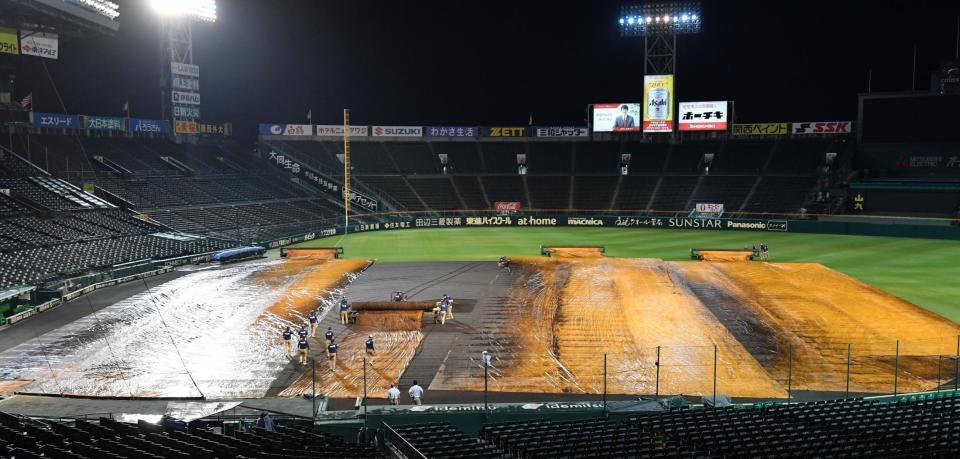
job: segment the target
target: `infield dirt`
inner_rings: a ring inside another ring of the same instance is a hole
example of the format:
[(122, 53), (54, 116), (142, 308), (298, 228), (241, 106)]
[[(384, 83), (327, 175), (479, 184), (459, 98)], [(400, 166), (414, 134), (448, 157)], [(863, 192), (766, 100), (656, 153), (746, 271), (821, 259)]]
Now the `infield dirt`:
[[(902, 392), (936, 388), (938, 373), (950, 375), (938, 355), (953, 356), (960, 328), (950, 321), (822, 265), (810, 263), (717, 262), (666, 262), (656, 259), (586, 258), (574, 257), (522, 258), (514, 260), (525, 272), (512, 291), (502, 332), (503, 341), (513, 343), (495, 362), (491, 390), (529, 392), (599, 393), (604, 390), (604, 358), (606, 362), (606, 389), (608, 393), (710, 395), (716, 378), (716, 392), (739, 397), (786, 397), (788, 379), (793, 390), (846, 391), (849, 350), (850, 391), (886, 393), (893, 390), (895, 368), (899, 366), (897, 389)], [(483, 382), (451, 377), (460, 384), (449, 389), (478, 390)]]

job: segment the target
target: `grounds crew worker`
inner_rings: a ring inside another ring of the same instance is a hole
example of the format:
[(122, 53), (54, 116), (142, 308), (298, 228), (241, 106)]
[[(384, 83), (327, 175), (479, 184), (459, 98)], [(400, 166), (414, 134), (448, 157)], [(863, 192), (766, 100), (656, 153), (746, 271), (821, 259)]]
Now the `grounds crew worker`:
[(317, 315), (315, 311), (311, 311), (308, 316), (309, 325), (310, 329), (310, 337), (315, 337), (318, 324), (318, 319)]
[(328, 330), (326, 331), (324, 336), (325, 340), (325, 345), (328, 346), (332, 342), (334, 338), (334, 334), (331, 327), (328, 327)]
[(512, 271), (511, 262), (509, 258), (505, 256), (501, 256), (498, 262), (498, 267), (501, 269), (506, 269), (508, 273), (508, 274), (512, 274)]
[(413, 384), (409, 389), (408, 392), (412, 400), (415, 405), (422, 405), (421, 398), (424, 391), (422, 387), (418, 385), (417, 381), (414, 379)]
[(400, 392), (396, 384), (393, 384), (387, 393), (389, 402), (392, 405), (399, 405)]
[(350, 307), (348, 302), (346, 298), (342, 298), (340, 302), (340, 317), (342, 325), (347, 325), (349, 321), (349, 313)]
[(309, 349), (309, 344), (306, 337), (301, 337), (298, 343), (299, 360), (301, 365), (305, 365), (307, 362), (308, 353)]
[(291, 354), (292, 345), (291, 341), (293, 337), (293, 332), (288, 325), (282, 332), (282, 337), (284, 349), (285, 356), (289, 358), (289, 357), (293, 356)]
[(328, 362), (329, 362), (331, 372), (336, 370), (336, 362), (337, 350), (338, 346), (333, 339), (327, 347)]
[(300, 339), (306, 339), (309, 335), (306, 325), (302, 325), (298, 332), (298, 335)]
[(445, 325), (445, 321), (447, 317), (449, 305), (444, 301), (442, 301), (438, 303), (438, 304), (440, 319), (440, 323)]
[(450, 296), (446, 294), (443, 294), (442, 301), (447, 303), (447, 316), (450, 320), (454, 318), (453, 313), (453, 304), (454, 302)]
[(373, 335), (369, 335), (365, 343), (365, 351), (371, 365), (373, 365), (375, 354)]

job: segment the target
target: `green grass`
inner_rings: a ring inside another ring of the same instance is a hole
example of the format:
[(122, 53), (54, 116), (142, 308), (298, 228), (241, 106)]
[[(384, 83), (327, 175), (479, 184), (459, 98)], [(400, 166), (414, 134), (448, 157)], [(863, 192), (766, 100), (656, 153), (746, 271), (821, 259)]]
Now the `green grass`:
[(539, 244), (604, 245), (608, 256), (689, 260), (689, 248), (738, 248), (766, 242), (771, 246), (771, 262), (817, 262), (844, 273), (919, 305), (956, 322), (960, 322), (960, 244), (956, 241), (866, 236), (758, 232), (597, 228), (568, 228), (472, 228), (405, 230), (361, 233), (306, 242), (298, 247), (340, 245), (344, 247), (346, 257), (396, 261), (471, 261), (494, 260), (501, 256), (539, 256)]

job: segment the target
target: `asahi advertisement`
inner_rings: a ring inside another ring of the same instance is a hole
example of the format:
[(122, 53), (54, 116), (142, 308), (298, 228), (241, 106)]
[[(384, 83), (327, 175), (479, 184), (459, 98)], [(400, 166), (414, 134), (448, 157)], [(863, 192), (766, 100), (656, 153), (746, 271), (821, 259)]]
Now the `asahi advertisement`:
[(674, 97), (673, 75), (645, 75), (644, 82), (643, 125), (643, 132), (672, 132), (674, 115), (673, 104)]

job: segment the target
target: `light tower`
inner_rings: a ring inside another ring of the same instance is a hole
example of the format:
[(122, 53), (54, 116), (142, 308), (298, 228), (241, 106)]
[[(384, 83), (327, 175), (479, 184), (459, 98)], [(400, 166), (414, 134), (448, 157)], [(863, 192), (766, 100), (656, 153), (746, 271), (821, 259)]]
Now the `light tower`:
[(644, 41), (644, 87), (643, 132), (673, 132), (674, 115), (677, 104), (675, 85), (678, 35), (699, 33), (701, 29), (701, 16), (700, 3), (696, 1), (677, 1), (673, 2), (652, 2), (621, 5), (621, 14), (617, 20), (621, 37), (642, 37)]
[(150, 5), (161, 19), (160, 36), (161, 58), (161, 96), (162, 118), (171, 121), (171, 130), (176, 135), (189, 135), (196, 134), (200, 116), (200, 75), (199, 68), (193, 54), (192, 23), (197, 22), (214, 23), (217, 18), (215, 0), (150, 0)]
[(684, 34), (698, 34), (701, 29), (700, 3), (695, 1), (680, 1), (678, 2), (658, 2), (621, 5), (621, 14), (618, 20), (619, 29), (622, 37), (643, 37), (645, 46), (644, 74), (675, 74), (677, 36)]

